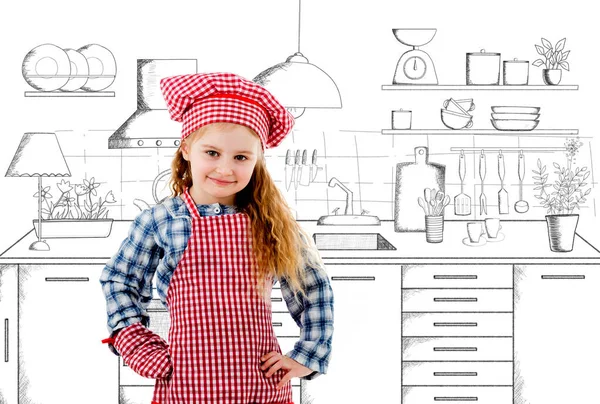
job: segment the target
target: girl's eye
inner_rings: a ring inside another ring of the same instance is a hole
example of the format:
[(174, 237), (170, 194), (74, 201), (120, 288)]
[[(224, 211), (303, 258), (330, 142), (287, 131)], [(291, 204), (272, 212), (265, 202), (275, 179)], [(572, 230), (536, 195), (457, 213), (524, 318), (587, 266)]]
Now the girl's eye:
[(215, 157), (219, 154), (217, 152), (213, 150), (210, 150), (206, 152), (209, 156)]
[(239, 156), (234, 157), (238, 160), (242, 161), (247, 160), (247, 157), (242, 155), (237, 155)]

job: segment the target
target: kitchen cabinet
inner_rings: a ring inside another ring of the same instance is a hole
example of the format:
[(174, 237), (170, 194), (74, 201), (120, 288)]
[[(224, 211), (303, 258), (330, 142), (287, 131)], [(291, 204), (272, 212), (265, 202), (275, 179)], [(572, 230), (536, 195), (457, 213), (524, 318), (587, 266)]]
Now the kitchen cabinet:
[(0, 319), (1, 323), (0, 327), (2, 335), (1, 339), (2, 343), (2, 355), (0, 359), (0, 403), (6, 404), (11, 403), (17, 403), (18, 392), (17, 367), (18, 360), (17, 339), (18, 309), (17, 305), (18, 287), (18, 265), (0, 265)]
[(600, 347), (598, 340), (597, 314), (600, 303), (598, 291), (600, 290), (600, 265), (515, 265), (515, 344), (514, 348), (515, 362), (515, 404), (542, 404), (585, 403), (596, 402), (598, 372), (596, 367), (600, 360)]
[(318, 404), (341, 403), (400, 403), (401, 390), (399, 381), (401, 376), (400, 331), (401, 306), (400, 291), (400, 265), (378, 265), (325, 265), (330, 278), (335, 300), (334, 317), (334, 331), (331, 358), (327, 374), (304, 382), (305, 388), (303, 396), (308, 403)]
[(50, 404), (73, 404), (93, 398), (93, 402), (118, 403), (117, 373), (117, 361), (114, 355), (107, 353), (106, 345), (100, 343), (107, 333), (105, 299), (98, 282), (103, 265), (70, 265), (19, 265), (19, 372), (19, 398), (23, 402)]
[(402, 404), (431, 403), (445, 401), (476, 401), (483, 404), (508, 404), (512, 402), (513, 370), (513, 269), (511, 265), (406, 265), (402, 266)]

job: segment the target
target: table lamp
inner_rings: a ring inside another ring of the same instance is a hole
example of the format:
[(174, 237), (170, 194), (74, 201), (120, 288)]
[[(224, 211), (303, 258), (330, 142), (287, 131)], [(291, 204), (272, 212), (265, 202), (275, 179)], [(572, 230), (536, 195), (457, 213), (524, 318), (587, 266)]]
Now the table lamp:
[(38, 177), (38, 240), (31, 244), (29, 249), (39, 251), (47, 251), (51, 248), (42, 238), (42, 177), (70, 177), (71, 174), (66, 162), (55, 133), (51, 133), (30, 132), (24, 134), (11, 163), (6, 173), (5, 177)]

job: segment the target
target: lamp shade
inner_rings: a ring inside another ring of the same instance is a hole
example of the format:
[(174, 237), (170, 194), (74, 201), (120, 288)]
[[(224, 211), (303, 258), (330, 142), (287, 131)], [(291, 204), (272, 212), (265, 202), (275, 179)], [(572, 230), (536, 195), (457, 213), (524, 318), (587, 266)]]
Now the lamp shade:
[(24, 134), (11, 163), (6, 173), (5, 177), (21, 177), (25, 176), (34, 177), (61, 177), (72, 176), (66, 162), (55, 133), (49, 133), (31, 132)]
[(286, 108), (342, 108), (341, 97), (337, 86), (328, 74), (308, 61), (301, 53), (297, 52), (282, 63), (276, 65), (265, 70), (256, 76), (253, 81), (269, 90)]

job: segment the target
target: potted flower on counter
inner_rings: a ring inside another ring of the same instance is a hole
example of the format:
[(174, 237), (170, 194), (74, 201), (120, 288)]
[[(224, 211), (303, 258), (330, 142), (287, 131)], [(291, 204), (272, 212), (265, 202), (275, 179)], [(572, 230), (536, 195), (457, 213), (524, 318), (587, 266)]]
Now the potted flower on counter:
[[(63, 180), (56, 184), (59, 194), (55, 203), (49, 186), (43, 188), (41, 198), (45, 205), (42, 209), (42, 238), (49, 238), (108, 237), (111, 231), (113, 219), (108, 218), (107, 204), (111, 204), (117, 202), (111, 190), (103, 197), (98, 195), (99, 182), (98, 184), (93, 176), (90, 180), (84, 179), (82, 183), (72, 185), (69, 181)], [(38, 221), (34, 220), (34, 227), (37, 235), (38, 229)], [(38, 198), (38, 193), (34, 193), (34, 197)]]
[[(572, 251), (579, 215), (573, 213), (575, 209), (579, 209), (581, 204), (586, 203), (586, 197), (590, 194), (591, 190), (586, 182), (590, 174), (587, 167), (579, 168), (573, 168), (574, 158), (582, 144), (578, 139), (568, 139), (565, 145), (566, 149), (567, 163), (566, 167), (561, 167), (557, 162), (553, 164), (557, 178), (554, 183), (548, 183), (549, 173), (546, 173), (546, 166), (538, 159), (537, 165), (538, 170), (532, 170), (534, 174), (533, 179), (536, 186), (533, 190), (539, 190), (540, 194), (534, 196), (541, 201), (543, 207), (547, 209), (546, 219), (548, 228), (549, 240), (551, 250), (557, 252), (568, 252)], [(549, 188), (553, 190), (550, 192), (545, 190)]]
[(566, 60), (570, 52), (571, 51), (564, 51), (566, 40), (566, 38), (561, 39), (553, 48), (552, 44), (546, 39), (541, 37), (542, 46), (536, 44), (535, 46), (538, 54), (543, 56), (544, 60), (540, 59), (535, 60), (532, 64), (536, 67), (545, 66), (542, 73), (544, 83), (548, 85), (557, 85), (560, 83), (562, 76), (562, 69), (569, 71), (569, 64)]

